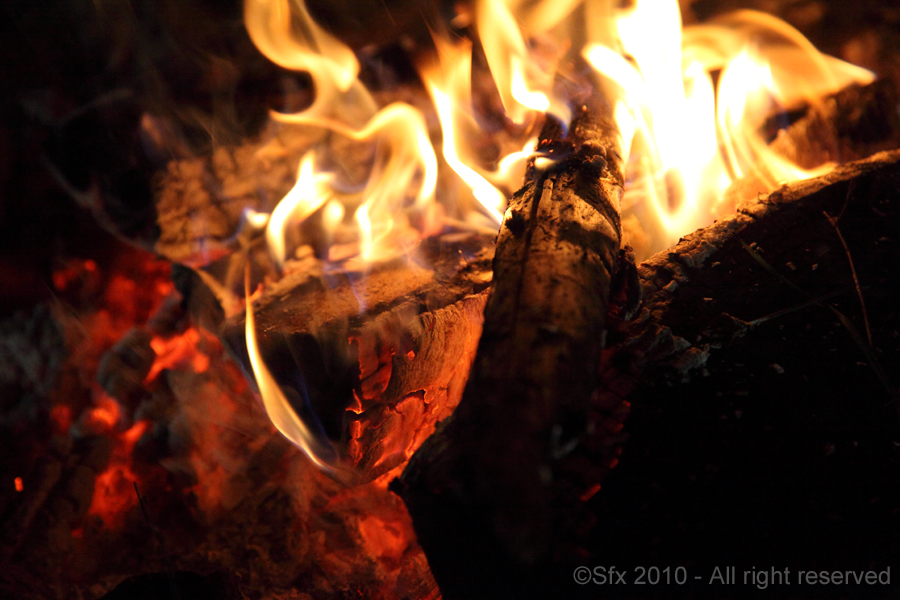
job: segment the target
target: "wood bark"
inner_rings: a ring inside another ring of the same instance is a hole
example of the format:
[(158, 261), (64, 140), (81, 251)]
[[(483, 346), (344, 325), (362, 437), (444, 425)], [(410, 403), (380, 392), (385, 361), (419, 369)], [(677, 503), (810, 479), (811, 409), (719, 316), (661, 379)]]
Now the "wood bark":
[[(726, 344), (765, 321), (756, 322), (787, 307), (777, 294), (760, 294), (747, 288), (783, 287), (798, 304), (838, 290), (852, 298), (859, 294), (848, 263), (853, 260), (851, 248), (842, 248), (838, 231), (842, 220), (884, 217), (893, 219), (893, 206), (896, 201), (900, 151), (890, 151), (838, 167), (823, 177), (785, 185), (768, 195), (746, 200), (739, 205), (737, 213), (685, 237), (672, 249), (657, 254), (640, 265), (639, 272), (643, 289), (643, 307), (640, 315), (625, 328), (632, 339), (646, 334), (647, 328), (666, 327), (704, 353)], [(788, 279), (809, 293), (807, 298), (784, 282)], [(754, 255), (761, 257), (778, 275), (761, 267)], [(722, 309), (726, 302), (734, 313), (723, 317)], [(830, 222), (829, 217), (837, 218), (837, 228)], [(866, 256), (857, 256), (857, 260), (870, 261)], [(886, 238), (879, 241), (885, 245), (892, 240)], [(881, 203), (890, 208), (882, 212)]]
[(546, 171), (531, 165), (523, 188), (513, 196), (498, 238), (491, 297), (485, 310), (485, 325), (470, 379), (458, 409), (447, 423), (414, 456), (395, 490), (404, 498), (437, 580), (447, 598), (464, 596), (474, 591), (465, 587), (473, 581), (490, 584), (479, 593), (492, 593), (505, 575), (546, 562), (571, 532), (572, 524), (560, 519), (568, 503), (583, 492), (565, 477), (567, 456), (592, 426), (589, 402), (597, 382), (596, 369), (603, 343), (608, 301), (621, 238), (619, 207), (623, 184), (619, 137), (609, 119), (608, 109), (595, 96), (580, 106), (568, 135), (562, 140), (542, 142), (542, 149), (556, 161)]

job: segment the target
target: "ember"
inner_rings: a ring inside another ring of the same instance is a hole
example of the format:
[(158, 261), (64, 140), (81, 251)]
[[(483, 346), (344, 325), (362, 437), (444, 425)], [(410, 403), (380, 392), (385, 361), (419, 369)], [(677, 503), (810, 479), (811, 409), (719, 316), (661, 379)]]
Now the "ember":
[(0, 111), (1, 180), (6, 248), (0, 261), (10, 291), (0, 323), (0, 420), (4, 454), (0, 590), (15, 598), (181, 597), (385, 598), (574, 597), (585, 590), (573, 569), (598, 564), (680, 566), (694, 577), (713, 565), (770, 565), (775, 569), (884, 569), (897, 555), (900, 344), (890, 281), (896, 280), (900, 154), (900, 127), (895, 10), (886, 5), (835, 8), (828, 2), (765, 4), (780, 17), (749, 10), (725, 12), (714, 2), (526, 2), (495, 0), (431, 4), (252, 0), (213, 10), (196, 3), (115, 2), (101, 7), (62, 0), (79, 29), (37, 6), (10, 12), (28, 42), (8, 44), (21, 63), (9, 110)]

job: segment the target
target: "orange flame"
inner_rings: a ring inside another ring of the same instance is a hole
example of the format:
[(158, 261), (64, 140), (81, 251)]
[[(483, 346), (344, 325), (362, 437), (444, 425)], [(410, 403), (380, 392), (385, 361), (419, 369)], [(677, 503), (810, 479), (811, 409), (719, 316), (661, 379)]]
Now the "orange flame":
[(395, 241), (390, 235), (400, 215), (429, 212), (437, 181), (437, 163), (422, 114), (408, 104), (394, 103), (378, 111), (374, 100), (357, 77), (359, 66), (352, 51), (313, 21), (303, 2), (248, 0), (245, 5), (245, 20), (250, 36), (264, 54), (281, 66), (310, 73), (316, 90), (315, 100), (309, 108), (297, 114), (273, 114), (273, 118), (285, 124), (312, 126), (357, 141), (370, 143), (375, 150), (375, 160), (366, 186), (360, 191), (344, 191), (333, 174), (317, 171), (316, 150), (311, 150), (301, 162), (297, 184), (273, 211), (267, 227), (267, 238), (271, 252), (280, 265), (289, 256), (283, 237), (287, 228), (294, 227), (324, 206), (329, 206), (324, 223), (338, 229), (348, 208), (352, 210), (359, 247), (358, 253), (366, 263), (407, 250), (391, 247)]
[(473, 194), (496, 224), (502, 222), (502, 215), (506, 202), (506, 197), (480, 173), (462, 160), (458, 132), (468, 125), (469, 129), (474, 128), (474, 123), (464, 111), (464, 107), (471, 104), (471, 44), (464, 41), (454, 46), (435, 36), (435, 41), (438, 51), (439, 63), (433, 67), (423, 69), (423, 78), (434, 103), (443, 130), (443, 142), (442, 149), (445, 160), (473, 192)]

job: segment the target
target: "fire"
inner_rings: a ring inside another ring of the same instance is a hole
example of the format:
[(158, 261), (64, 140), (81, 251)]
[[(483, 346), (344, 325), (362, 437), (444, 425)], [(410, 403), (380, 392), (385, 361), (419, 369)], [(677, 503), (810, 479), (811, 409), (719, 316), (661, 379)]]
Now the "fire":
[[(502, 219), (502, 212), (506, 203), (506, 197), (479, 172), (464, 162), (458, 136), (460, 132), (465, 130), (465, 123), (471, 129), (473, 124), (468, 114), (461, 112), (460, 107), (470, 104), (471, 65), (471, 44), (463, 42), (455, 47), (435, 37), (440, 63), (435, 67), (424, 71), (423, 76), (439, 117), (443, 133), (442, 153), (448, 164), (466, 184), (487, 213), (498, 226)], [(461, 106), (460, 100), (465, 101)]]
[[(458, 6), (456, 20), (432, 30), (434, 49), (416, 49), (414, 58), (439, 120), (442, 141), (432, 143), (425, 115), (409, 104), (396, 102), (381, 108), (359, 78), (360, 66), (352, 50), (316, 23), (301, 0), (247, 0), (244, 17), (252, 39), (268, 58), (285, 67), (310, 73), (317, 93), (310, 107), (297, 114), (273, 114), (276, 121), (322, 130), (323, 147), (310, 150), (299, 166), (297, 184), (272, 213), (266, 232), (272, 255), (282, 264), (290, 255), (285, 233), (321, 210), (332, 239), (353, 237), (362, 264), (411, 250), (406, 233), (412, 226), (423, 237), (441, 227), (441, 215), (458, 214), (472, 225), (500, 224), (508, 195), (519, 186), (525, 163), (535, 147), (537, 130), (547, 114), (567, 125), (572, 110), (553, 84), (576, 70), (582, 57), (598, 72), (597, 91), (616, 104), (617, 123), (630, 156), (624, 218), (635, 215), (657, 250), (720, 214), (722, 193), (736, 180), (752, 174), (768, 189), (782, 181), (818, 175), (830, 164), (813, 171), (801, 169), (769, 150), (761, 128), (768, 116), (808, 104), (851, 83), (872, 81), (872, 73), (819, 53), (800, 33), (772, 16), (742, 10), (710, 23), (683, 28), (676, 0), (640, 0), (631, 3), (525, 2), (518, 0), (478, 0), (470, 6)], [(317, 158), (334, 134), (372, 147), (374, 159), (365, 187), (349, 192), (337, 173), (326, 171)], [(504, 135), (486, 131), (483, 107), (473, 107), (473, 48), (478, 44), (483, 52), (502, 114), (492, 116), (506, 122)], [(439, 165), (434, 147), (439, 145), (443, 159), (478, 202), (476, 210), (466, 209), (465, 199), (445, 198), (436, 186)], [(493, 167), (484, 163), (473, 148), (487, 140), (504, 146)], [(345, 244), (328, 259), (335, 261), (348, 257)]]
[[(669, 246), (674, 240), (726, 213), (722, 195), (735, 181), (752, 177), (764, 193), (782, 181), (815, 176), (832, 165), (805, 171), (771, 150), (763, 130), (771, 116), (808, 105), (851, 83), (868, 83), (875, 77), (870, 72), (820, 53), (790, 25), (756, 11), (739, 11), (709, 23), (683, 27), (677, 0), (636, 0), (630, 3), (565, 1), (479, 0), (455, 8), (457, 15), (450, 23), (430, 23), (433, 46), (411, 50), (440, 131), (428, 131), (429, 116), (408, 103), (394, 102), (382, 107), (360, 79), (361, 66), (350, 48), (315, 22), (302, 0), (246, 0), (245, 20), (250, 36), (264, 54), (280, 65), (310, 74), (316, 93), (311, 105), (297, 114), (272, 114), (285, 127), (306, 127), (321, 132), (321, 142), (300, 160), (296, 185), (269, 216), (265, 234), (272, 258), (282, 267), (294, 251), (300, 224), (318, 213), (331, 246), (323, 260), (328, 267), (364, 271), (370, 263), (413, 251), (419, 239), (439, 231), (446, 222), (496, 228), (502, 220), (508, 198), (519, 187), (527, 161), (533, 157), (541, 126), (550, 118), (567, 128), (574, 108), (568, 105), (563, 80), (580, 81), (592, 70), (594, 91), (610, 102), (627, 157), (626, 190), (622, 208), (627, 239), (642, 256)], [(318, 465), (328, 468), (334, 448), (323, 444), (287, 402), (259, 355), (251, 305), (247, 302), (247, 340), (253, 368), (266, 407), (276, 427), (307, 452)], [(372, 159), (365, 184), (353, 186), (321, 160), (336, 136), (360, 145)], [(453, 172), (462, 186), (438, 185), (439, 172)], [(535, 168), (546, 168), (553, 162), (547, 157), (535, 159)], [(499, 149), (489, 161), (479, 149)]]
[[(356, 191), (334, 174), (318, 171), (316, 167), (317, 150), (311, 150), (301, 162), (297, 184), (272, 213), (267, 230), (267, 239), (275, 259), (282, 265), (289, 254), (283, 240), (285, 229), (302, 221), (324, 206), (330, 206), (325, 222), (335, 229), (330, 234), (355, 234), (359, 254), (366, 262), (399, 252), (390, 245), (397, 239), (389, 234), (412, 215), (422, 218), (426, 230), (437, 178), (437, 163), (422, 113), (405, 103), (394, 103), (377, 111), (374, 99), (358, 79), (359, 65), (351, 50), (316, 24), (302, 2), (249, 0), (245, 6), (245, 20), (252, 39), (269, 58), (284, 67), (309, 72), (316, 89), (316, 96), (311, 106), (297, 114), (272, 114), (276, 120), (290, 124), (316, 127), (327, 133), (370, 144), (375, 154), (370, 176), (363, 189)], [(353, 223), (343, 223), (346, 213), (353, 214)], [(350, 210), (338, 209), (331, 199)]]
[(582, 53), (598, 72), (616, 83), (625, 111), (620, 112), (620, 129), (634, 133), (623, 215), (637, 214), (644, 229), (657, 232), (656, 238), (645, 252), (663, 249), (684, 234), (706, 224), (724, 212), (718, 205), (726, 189), (736, 180), (754, 175), (768, 191), (783, 181), (807, 178), (825, 173), (834, 165), (823, 165), (815, 170), (803, 170), (770, 150), (761, 128), (768, 117), (811, 103), (850, 84), (872, 82), (873, 73), (820, 53), (798, 31), (774, 17), (753, 11), (739, 11), (707, 24), (682, 29), (677, 3), (640, 0), (630, 9), (617, 11), (615, 21), (624, 54), (600, 44), (589, 44)]
[(281, 433), (303, 450), (317, 466), (330, 473), (336, 472), (332, 465), (334, 450), (330, 444), (316, 436), (305, 421), (299, 416), (285, 396), (275, 379), (263, 361), (259, 349), (249, 287), (249, 268), (245, 279), (246, 311), (246, 327), (245, 332), (251, 364), (265, 409), (272, 422)]

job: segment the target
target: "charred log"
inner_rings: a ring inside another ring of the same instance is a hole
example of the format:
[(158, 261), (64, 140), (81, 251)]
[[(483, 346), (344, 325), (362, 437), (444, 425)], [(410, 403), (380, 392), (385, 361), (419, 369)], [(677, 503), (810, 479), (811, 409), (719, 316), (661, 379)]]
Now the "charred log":
[[(585, 490), (566, 475), (571, 451), (593, 426), (589, 402), (597, 384), (596, 371), (603, 343), (608, 299), (621, 237), (619, 210), (623, 181), (618, 135), (608, 119), (608, 108), (595, 96), (581, 106), (568, 137), (543, 143), (543, 150), (558, 161), (545, 171), (531, 166), (524, 186), (513, 198), (498, 238), (492, 292), (485, 311), (485, 326), (469, 382), (457, 412), (416, 454), (395, 489), (405, 500), (434, 573), (446, 598), (495, 593), (514, 580), (516, 590), (531, 583), (524, 570), (546, 565), (567, 542), (577, 524), (568, 521), (573, 512), (567, 509)], [(543, 138), (552, 137), (546, 127)]]

